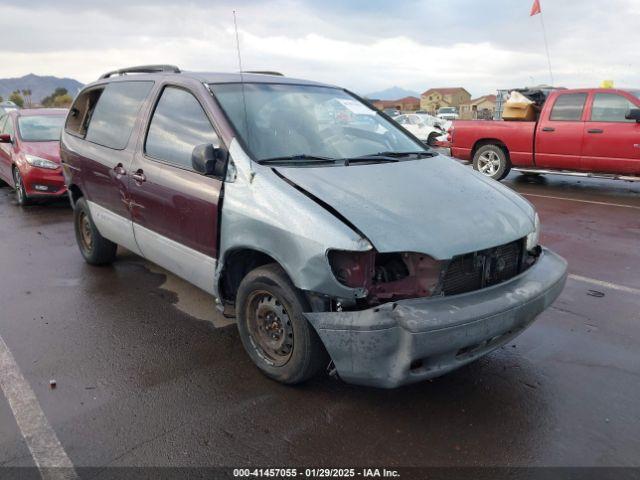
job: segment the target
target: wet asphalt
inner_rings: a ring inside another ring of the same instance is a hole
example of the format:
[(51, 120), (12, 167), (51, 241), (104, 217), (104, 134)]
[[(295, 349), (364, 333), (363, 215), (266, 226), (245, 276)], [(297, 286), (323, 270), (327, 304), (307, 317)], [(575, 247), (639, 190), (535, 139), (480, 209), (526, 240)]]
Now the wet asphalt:
[[(234, 324), (214, 313), (212, 298), (124, 250), (113, 266), (97, 268), (85, 264), (77, 249), (72, 227), (72, 213), (66, 202), (18, 208), (7, 185), (0, 188), (0, 333), (34, 392), (60, 443), (75, 466), (486, 466), (640, 466), (640, 184), (552, 176), (529, 178), (513, 172), (504, 183), (524, 194), (538, 208), (543, 224), (543, 243), (568, 259), (571, 276), (560, 299), (515, 341), (469, 366), (432, 381), (390, 391), (351, 386), (325, 375), (298, 387), (282, 386), (261, 376), (243, 350)], [(5, 398), (0, 393), (0, 466), (33, 466), (33, 460)], [(581, 277), (613, 284), (586, 282)]]

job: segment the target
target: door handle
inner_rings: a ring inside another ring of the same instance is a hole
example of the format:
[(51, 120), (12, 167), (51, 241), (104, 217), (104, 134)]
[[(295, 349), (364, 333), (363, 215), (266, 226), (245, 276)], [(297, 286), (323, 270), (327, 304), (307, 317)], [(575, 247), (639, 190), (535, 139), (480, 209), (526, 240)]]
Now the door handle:
[(590, 129), (589, 128), (588, 133), (595, 134), (605, 133), (603, 129)]
[(555, 128), (551, 127), (546, 127), (542, 128), (542, 131), (547, 132), (554, 132), (555, 130)]
[(119, 163), (113, 168), (113, 172), (117, 175), (115, 176), (122, 176), (126, 175), (126, 171), (122, 164), (123, 163)]
[(140, 185), (144, 182), (146, 181), (146, 177), (141, 169), (140, 169), (131, 175), (131, 176), (138, 185)]

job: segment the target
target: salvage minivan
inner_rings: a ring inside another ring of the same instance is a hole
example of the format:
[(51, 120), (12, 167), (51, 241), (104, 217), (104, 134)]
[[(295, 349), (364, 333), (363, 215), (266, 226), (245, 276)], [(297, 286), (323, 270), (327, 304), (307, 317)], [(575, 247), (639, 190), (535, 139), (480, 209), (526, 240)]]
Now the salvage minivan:
[(439, 155), (359, 97), (343, 88), (266, 73), (189, 73), (167, 65), (128, 68), (107, 73), (81, 91), (70, 110), (61, 139), (63, 168), (74, 211), (75, 232), (80, 252), (90, 265), (113, 263), (119, 245), (167, 269), (213, 295), (220, 310), (236, 317), (240, 338), (250, 358), (267, 376), (287, 384), (302, 382), (328, 366), (347, 382), (389, 388), (441, 375), (470, 362), (512, 340), (558, 297), (565, 283), (567, 266), (562, 258), (539, 245), (540, 221), (531, 204), (509, 189), (452, 159)]

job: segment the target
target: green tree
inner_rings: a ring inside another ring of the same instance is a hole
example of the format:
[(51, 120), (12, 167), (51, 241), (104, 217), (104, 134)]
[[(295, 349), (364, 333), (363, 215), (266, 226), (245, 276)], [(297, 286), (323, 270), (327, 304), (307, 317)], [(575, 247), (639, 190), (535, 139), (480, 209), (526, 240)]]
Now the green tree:
[(19, 91), (17, 90), (10, 95), (9, 100), (16, 104), (18, 107), (22, 108), (24, 105), (24, 100)]
[(48, 107), (56, 106), (55, 101), (57, 97), (63, 97), (68, 96), (68, 90), (61, 87), (57, 87), (52, 94), (44, 98), (42, 101), (43, 106)]
[(53, 106), (56, 107), (62, 108), (63, 107), (70, 107), (71, 104), (73, 99), (72, 98), (69, 94), (62, 94), (64, 95), (59, 95), (54, 98), (53, 101)]

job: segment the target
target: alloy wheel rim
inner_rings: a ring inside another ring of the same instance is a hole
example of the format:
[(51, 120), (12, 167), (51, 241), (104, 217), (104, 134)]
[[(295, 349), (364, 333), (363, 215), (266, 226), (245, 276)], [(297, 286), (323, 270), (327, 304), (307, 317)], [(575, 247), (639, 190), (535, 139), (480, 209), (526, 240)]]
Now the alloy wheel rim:
[(253, 347), (261, 358), (270, 365), (280, 367), (286, 364), (292, 356), (294, 342), (293, 327), (289, 315), (281, 301), (271, 293), (264, 291), (256, 291), (248, 298), (248, 312), (247, 310), (249, 336)]
[(14, 175), (15, 187), (17, 198), (19, 203), (22, 203), (24, 198), (23, 188), (22, 181), (20, 173), (16, 170)]
[(499, 157), (496, 153), (492, 151), (488, 151), (480, 155), (478, 163), (478, 168), (480, 172), (486, 175), (491, 176), (495, 174), (499, 170), (501, 161)]

